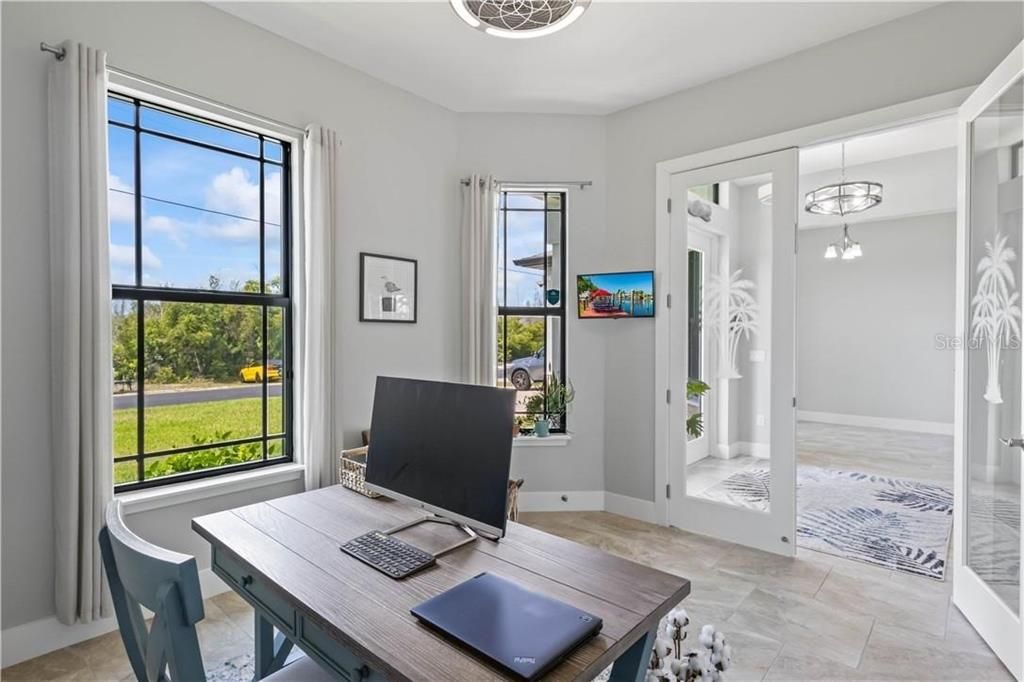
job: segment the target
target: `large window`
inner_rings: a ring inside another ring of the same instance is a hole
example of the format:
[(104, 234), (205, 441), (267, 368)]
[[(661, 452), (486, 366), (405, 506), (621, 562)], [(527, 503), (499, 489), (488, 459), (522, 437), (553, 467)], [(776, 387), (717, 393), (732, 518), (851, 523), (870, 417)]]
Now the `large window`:
[(290, 146), (282, 140), (203, 119), (134, 98), (113, 94), (109, 98), (109, 195), (113, 362), (115, 380), (113, 461), (116, 490), (122, 491), (272, 464), (291, 459), (291, 307), (289, 274)]
[(541, 395), (553, 378), (564, 380), (565, 316), (565, 266), (566, 194), (562, 192), (532, 191), (501, 191), (499, 206), (496, 279), (497, 317), (497, 385), (517, 388), (517, 411), (528, 430), (535, 417), (551, 418), (553, 431), (565, 431), (564, 415), (548, 414), (544, 408), (531, 410), (531, 398)]

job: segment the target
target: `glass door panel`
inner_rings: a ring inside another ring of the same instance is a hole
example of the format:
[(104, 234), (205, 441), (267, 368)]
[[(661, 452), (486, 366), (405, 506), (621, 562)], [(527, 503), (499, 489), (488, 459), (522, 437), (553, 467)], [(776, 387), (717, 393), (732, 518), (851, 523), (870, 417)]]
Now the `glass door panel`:
[(955, 449), (953, 602), (1016, 678), (1021, 679), (1024, 660), (1024, 634), (1021, 617), (1021, 463), (1024, 450), (1022, 411), (1021, 295), (1024, 224), (1021, 150), (1024, 139), (1024, 47), (1021, 43), (965, 101), (958, 113), (959, 174), (958, 181), (957, 326), (963, 340), (956, 357), (957, 376)]
[(1003, 446), (1000, 437), (1021, 435), (1021, 361), (1020, 338), (1021, 308), (1020, 296), (1022, 243), (1021, 181), (1014, 153), (1022, 138), (1022, 87), (1020, 81), (988, 106), (970, 127), (970, 156), (971, 180), (969, 192), (970, 229), (968, 262), (975, 266), (969, 289), (971, 343), (967, 361), (968, 395), (966, 415), (967, 431), (965, 443), (967, 494), (967, 564), (1006, 605), (1019, 615), (1020, 605), (1020, 449)]

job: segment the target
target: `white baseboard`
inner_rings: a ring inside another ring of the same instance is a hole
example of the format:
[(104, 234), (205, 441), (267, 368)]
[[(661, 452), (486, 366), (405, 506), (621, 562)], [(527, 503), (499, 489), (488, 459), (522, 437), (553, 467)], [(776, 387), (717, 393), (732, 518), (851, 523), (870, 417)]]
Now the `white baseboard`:
[(651, 523), (657, 523), (655, 502), (609, 492), (605, 492), (605, 511), (627, 517)]
[(854, 426), (943, 435), (953, 435), (953, 423), (901, 419), (810, 411), (797, 410), (797, 420), (801, 421)]
[(712, 452), (710, 456), (719, 459), (730, 459), (739, 456), (750, 456), (763, 459), (770, 459), (770, 445), (766, 443), (761, 443), (739, 441), (729, 444), (716, 444), (716, 450)]
[(523, 512), (580, 511), (604, 511), (651, 523), (657, 523), (655, 502), (604, 491), (535, 491), (519, 493), (519, 510)]
[[(65, 647), (97, 637), (117, 629), (116, 619), (111, 617), (85, 624), (66, 625), (59, 622), (55, 616), (49, 617), (5, 629), (0, 634), (2, 641), (2, 667), (7, 667)], [(209, 569), (199, 570), (200, 585), (204, 599), (228, 591), (229, 587)], [(152, 614), (144, 609), (146, 617)]]
[(599, 511), (604, 510), (604, 491), (522, 491), (518, 494), (519, 510), (526, 512), (577, 511)]

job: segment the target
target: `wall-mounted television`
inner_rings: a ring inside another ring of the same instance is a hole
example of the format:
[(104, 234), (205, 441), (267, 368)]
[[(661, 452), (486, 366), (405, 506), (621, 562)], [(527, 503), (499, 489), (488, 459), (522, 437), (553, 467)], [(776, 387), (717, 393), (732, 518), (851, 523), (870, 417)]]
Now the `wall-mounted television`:
[(640, 318), (655, 317), (654, 271), (624, 272), (577, 275), (577, 305), (578, 317), (582, 319), (623, 318)]

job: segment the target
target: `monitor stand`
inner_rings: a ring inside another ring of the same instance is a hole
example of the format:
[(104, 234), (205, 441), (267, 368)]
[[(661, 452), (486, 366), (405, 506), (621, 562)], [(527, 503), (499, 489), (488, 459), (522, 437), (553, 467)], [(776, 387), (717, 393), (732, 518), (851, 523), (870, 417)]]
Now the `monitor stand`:
[(401, 531), (423, 523), (438, 523), (453, 526), (460, 529), (466, 533), (469, 537), (441, 549), (433, 553), (435, 559), (458, 548), (475, 541), (480, 536), (473, 530), (465, 525), (444, 517), (437, 515), (431, 515), (418, 518), (383, 531), (384, 534), (391, 535)]

